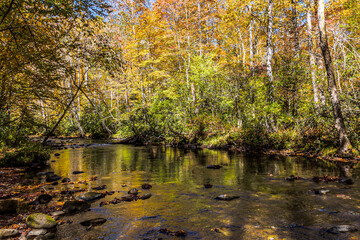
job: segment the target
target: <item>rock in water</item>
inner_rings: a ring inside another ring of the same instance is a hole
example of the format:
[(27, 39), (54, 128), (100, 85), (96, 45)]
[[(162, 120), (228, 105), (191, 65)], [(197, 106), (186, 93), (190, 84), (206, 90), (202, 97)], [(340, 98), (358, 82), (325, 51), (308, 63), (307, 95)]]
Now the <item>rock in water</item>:
[(223, 194), (225, 195), (220, 195), (215, 198), (216, 200), (229, 201), (239, 198), (239, 196), (235, 196), (229, 195)]
[(64, 180), (63, 178), (61, 182), (64, 183), (68, 183), (72, 181), (68, 178), (64, 178)]
[(55, 218), (57, 218), (64, 215), (66, 213), (63, 211), (57, 211), (50, 213), (51, 216)]
[(136, 188), (134, 188), (130, 190), (129, 189), (128, 194), (130, 194), (136, 196), (138, 194), (138, 190)]
[(101, 185), (103, 186), (94, 187), (91, 189), (96, 190), (102, 190), (106, 189), (107, 185)]
[(47, 231), (46, 229), (35, 229), (31, 231), (30, 231), (27, 236), (29, 238), (38, 236), (43, 235), (44, 235), (48, 232)]
[(291, 176), (284, 178), (288, 181), (303, 180), (303, 178), (298, 176), (290, 175)]
[(94, 218), (96, 219), (92, 219), (81, 222), (79, 223), (83, 226), (95, 226), (104, 224), (107, 220), (103, 218)]
[(33, 228), (40, 229), (42, 228), (47, 229), (55, 227), (57, 223), (56, 222), (52, 217), (41, 213), (30, 214), (26, 219), (26, 222), (27, 226)]
[(351, 225), (337, 225), (339, 226), (335, 226), (328, 229), (325, 231), (333, 234), (335, 234), (349, 232), (351, 232), (358, 231), (358, 230), (355, 226)]
[(330, 190), (326, 189), (313, 189), (312, 192), (313, 190), (314, 194), (319, 195), (324, 195), (330, 192)]
[(122, 201), (128, 201), (129, 202), (134, 200), (134, 195), (127, 195), (123, 196), (119, 199)]
[(39, 196), (38, 196), (37, 200), (40, 204), (44, 204), (49, 203), (52, 199), (53, 197), (51, 195), (47, 194), (43, 194)]
[(73, 174), (77, 175), (75, 174), (81, 174), (86, 172), (82, 171), (73, 171)]
[(19, 202), (18, 200), (12, 199), (3, 199), (1, 200), (0, 201), (0, 214), (5, 213), (7, 213), (16, 212)]
[(219, 169), (223, 167), (219, 165), (209, 165), (207, 166), (206, 167), (206, 168), (211, 169)]
[(141, 186), (143, 190), (144, 189), (151, 189), (152, 187), (153, 186), (147, 183), (146, 183)]
[(340, 181), (338, 182), (350, 185), (353, 185), (354, 183), (354, 181), (350, 178), (346, 178), (344, 179), (340, 179)]
[(46, 178), (46, 182), (54, 182), (59, 180), (63, 178), (62, 177), (55, 175), (50, 175), (52, 176), (47, 175)]
[(0, 229), (0, 239), (3, 239), (15, 237), (20, 234), (20, 231), (19, 231), (15, 229)]
[(66, 201), (63, 206), (63, 210), (67, 213), (74, 213), (88, 210), (91, 206), (88, 202), (80, 201)]
[(213, 185), (211, 184), (204, 184), (204, 187), (207, 188), (212, 188)]
[(89, 201), (93, 201), (95, 200), (103, 197), (103, 194), (95, 192), (86, 192), (82, 194), (81, 194), (75, 198), (78, 200)]
[(144, 200), (148, 199), (153, 195), (151, 193), (147, 193), (145, 194), (141, 196), (140, 195), (140, 199)]

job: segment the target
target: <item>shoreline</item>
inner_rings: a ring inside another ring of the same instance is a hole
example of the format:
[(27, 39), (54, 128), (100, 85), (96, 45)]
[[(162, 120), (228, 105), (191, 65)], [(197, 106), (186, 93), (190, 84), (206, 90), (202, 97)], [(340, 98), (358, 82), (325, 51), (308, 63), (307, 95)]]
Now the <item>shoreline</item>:
[[(243, 147), (239, 146), (231, 145), (225, 145), (216, 147), (204, 145), (194, 144), (170, 144), (166, 143), (154, 144), (147, 144), (141, 143), (134, 141), (134, 137), (125, 138), (121, 139), (117, 138), (99, 139), (95, 139), (76, 137), (61, 137), (59, 138), (54, 138), (51, 140), (57, 139), (66, 141), (70, 139), (73, 140), (77, 139), (82, 140), (89, 140), (104, 141), (101, 143), (81, 144), (79, 145), (75, 144), (66, 146), (65, 148), (71, 148), (86, 147), (95, 146), (101, 144), (120, 144), (142, 146), (161, 146), (177, 148), (192, 149), (201, 149), (218, 150), (233, 151), (245, 153), (249, 153), (269, 155), (284, 156), (288, 156), (293, 157), (297, 156), (324, 161), (328, 161), (328, 162), (341, 165), (345, 164), (349, 164), (353, 166), (360, 163), (360, 156), (344, 156), (342, 157), (334, 155), (330, 156), (327, 156), (312, 152), (307, 152), (297, 149), (285, 149), (281, 150), (269, 149), (247, 149)], [(60, 149), (53, 145), (52, 144), (52, 148), (61, 150), (61, 148), (63, 149), (64, 147), (60, 147)]]

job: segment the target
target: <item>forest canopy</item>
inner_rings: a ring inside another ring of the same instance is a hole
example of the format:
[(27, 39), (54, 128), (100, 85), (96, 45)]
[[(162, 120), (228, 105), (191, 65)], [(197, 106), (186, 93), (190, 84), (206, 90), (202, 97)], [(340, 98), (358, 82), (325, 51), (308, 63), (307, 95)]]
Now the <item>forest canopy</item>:
[(328, 0), (322, 9), (323, 0), (241, 0), (158, 0), (154, 1), (138, 0), (105, 1), (97, 0), (74, 1), (68, 0), (4, 0), (0, 4), (0, 149), (4, 151), (26, 143), (31, 135), (132, 138), (134, 142), (146, 144), (193, 144), (217, 147), (232, 145), (247, 149), (298, 149), (311, 152), (329, 154), (340, 150), (356, 152), (359, 147), (360, 121), (360, 80), (359, 76), (360, 56), (360, 9), (356, 0)]

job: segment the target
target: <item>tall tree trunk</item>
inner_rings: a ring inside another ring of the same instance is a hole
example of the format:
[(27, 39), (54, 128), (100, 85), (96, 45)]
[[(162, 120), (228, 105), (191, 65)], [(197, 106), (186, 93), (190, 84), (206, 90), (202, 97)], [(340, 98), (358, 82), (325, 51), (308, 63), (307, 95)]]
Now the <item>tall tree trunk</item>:
[(249, 7), (250, 15), (251, 21), (250, 19), (249, 30), (249, 46), (250, 54), (249, 52), (250, 57), (250, 61), (251, 69), (252, 76), (254, 76), (254, 52), (253, 35), (253, 30), (254, 20), (252, 18), (252, 3), (253, 3), (252, 1)]
[[(267, 37), (266, 48), (267, 46), (266, 60), (267, 76), (268, 80), (267, 84), (268, 98), (268, 105), (271, 105), (274, 101), (273, 85), (274, 83), (272, 68), (272, 63), (273, 51), (272, 46), (273, 24), (273, 9), (274, 3), (273, 5), (273, 0), (268, 0), (268, 6), (267, 10), (268, 18), (267, 33)], [(269, 117), (269, 121), (270, 125), (266, 124), (268, 129), (272, 131), (276, 130), (276, 126), (274, 116), (272, 112), (271, 111)]]
[(293, 116), (296, 116), (298, 113), (297, 103), (298, 93), (298, 84), (299, 86), (298, 71), (297, 71), (300, 61), (300, 46), (299, 37), (298, 24), (297, 9), (297, 5), (296, 0), (291, 0), (292, 17), (291, 22), (292, 20), (292, 32), (293, 36), (294, 54), (294, 61), (293, 59), (294, 64), (292, 69), (293, 89), (292, 97), (288, 99), (290, 100), (288, 101), (292, 101), (289, 105), (290, 108)]
[(329, 48), (327, 39), (325, 22), (324, 5), (324, 0), (318, 0), (318, 22), (320, 41), (320, 46), (322, 53), (327, 73), (328, 85), (328, 90), (330, 95), (335, 123), (335, 127), (338, 132), (339, 136), (340, 143), (339, 154), (346, 152), (351, 146), (350, 142), (348, 138), (343, 116), (340, 102), (338, 98), (336, 83), (336, 81), (334, 73), (334, 69)]
[(267, 47), (266, 59), (266, 63), (268, 82), (268, 91), (270, 102), (274, 101), (273, 100), (273, 80), (272, 63), (272, 59), (273, 53), (272, 44), (273, 24), (273, 18), (272, 14), (273, 8), (273, 0), (268, 0), (268, 7), (267, 11), (268, 15), (267, 36), (266, 49)]
[(239, 36), (241, 46), (242, 58), (243, 65), (245, 68), (246, 62), (246, 54), (245, 47), (242, 35), (240, 28), (237, 28), (237, 29)]
[[(74, 100), (72, 103), (72, 114), (77, 126), (81, 137), (85, 137), (85, 134), (82, 126), (81, 126), (79, 113), (80, 109), (81, 108), (77, 109), (77, 107), (75, 105)], [(70, 96), (72, 96), (74, 95), (72, 89), (72, 85), (69, 77), (69, 86)], [(75, 74), (74, 85), (76, 85), (76, 79), (80, 80), (80, 72), (77, 73), (79, 74)], [(79, 104), (79, 95), (77, 95), (78, 101)], [(78, 85), (80, 85), (80, 82), (78, 82)]]
[(203, 32), (202, 34), (201, 16), (201, 5), (199, 0), (197, 1), (198, 13), (198, 19), (199, 41), (199, 54), (201, 57), (203, 53), (202, 44), (202, 36)]
[(300, 50), (299, 33), (298, 28), (297, 15), (296, 2), (295, 0), (291, 0), (292, 18), (292, 27), (293, 39), (294, 47), (295, 57), (297, 58), (299, 55)]
[(312, 14), (311, 14), (314, 7), (314, 0), (310, 0), (310, 6), (308, 6), (307, 17), (307, 22), (308, 40), (308, 44), (310, 56), (310, 61), (311, 77), (313, 89), (313, 93), (314, 103), (317, 110), (318, 110), (319, 106), (319, 101), (318, 90), (316, 82), (315, 67), (315, 56), (313, 47), (312, 26)]

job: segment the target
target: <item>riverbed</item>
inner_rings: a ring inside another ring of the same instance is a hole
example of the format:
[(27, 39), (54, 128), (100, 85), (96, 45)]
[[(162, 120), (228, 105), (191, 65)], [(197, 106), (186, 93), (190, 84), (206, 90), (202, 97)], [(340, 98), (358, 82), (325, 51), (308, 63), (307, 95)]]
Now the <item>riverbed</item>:
[[(339, 176), (340, 172), (337, 166), (317, 160), (297, 157), (268, 156), (227, 151), (200, 149), (183, 149), (167, 147), (150, 147), (114, 144), (98, 144), (93, 146), (57, 150), (52, 153), (49, 170), (62, 177), (69, 177), (73, 182), (86, 181), (87, 184), (61, 185), (54, 187), (61, 190), (84, 189), (91, 192), (93, 187), (107, 185), (105, 191), (115, 191), (115, 193), (92, 203), (90, 211), (63, 218), (73, 223), (58, 226), (57, 239), (177, 239), (182, 238), (159, 231), (166, 228), (170, 233), (182, 230), (186, 233), (186, 239), (360, 239), (359, 231), (333, 233), (328, 230), (335, 226), (350, 224), (356, 228), (360, 226), (360, 203), (359, 180), (360, 172), (355, 168), (350, 171), (355, 184), (349, 185), (337, 182), (323, 183), (316, 183), (311, 180), (315, 176)], [(100, 202), (107, 201), (124, 196), (132, 187), (141, 190), (140, 194), (151, 193), (152, 197), (148, 199), (100, 206)], [(78, 222), (97, 217), (107, 218), (106, 224), (87, 229)], [(239, 197), (231, 201), (221, 201), (214, 198), (223, 194)], [(289, 181), (285, 178), (291, 175), (298, 176), (304, 179)], [(330, 190), (325, 194), (315, 194), (315, 190), (321, 189)], [(152, 185), (151, 189), (145, 190), (140, 187), (145, 183)], [(220, 165), (221, 169), (208, 169), (207, 165)], [(74, 171), (83, 171), (83, 174), (73, 174)], [(87, 181), (95, 177), (95, 181)]]

